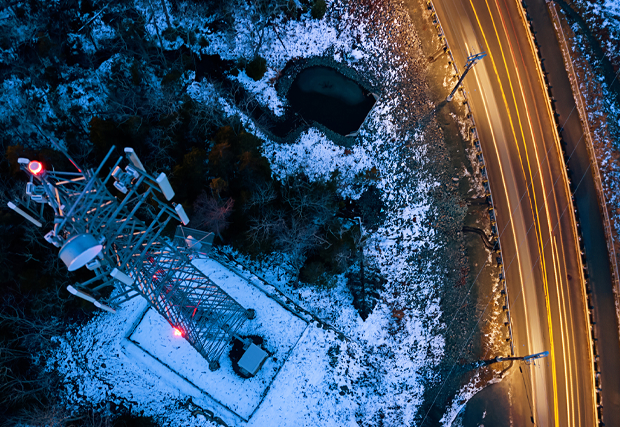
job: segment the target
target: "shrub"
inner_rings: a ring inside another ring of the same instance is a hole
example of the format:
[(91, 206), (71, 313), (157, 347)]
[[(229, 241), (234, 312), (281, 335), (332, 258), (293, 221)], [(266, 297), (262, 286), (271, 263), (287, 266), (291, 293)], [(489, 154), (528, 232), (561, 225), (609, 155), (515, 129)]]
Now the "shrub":
[(261, 139), (249, 133), (242, 129), (237, 131), (231, 126), (224, 126), (218, 130), (214, 138), (214, 144), (208, 155), (209, 163), (209, 175), (213, 177), (220, 177), (228, 181), (233, 188), (242, 182), (230, 182), (233, 181), (245, 181), (243, 185), (256, 182), (256, 178), (270, 179), (271, 173), (268, 162), (262, 155), (260, 151)]
[(90, 139), (95, 149), (95, 155), (93, 160), (100, 161), (107, 153), (112, 146), (121, 147), (132, 147), (143, 157), (147, 152), (145, 145), (146, 139), (150, 131), (150, 123), (137, 116), (130, 116), (124, 121), (120, 123), (110, 119), (104, 119), (94, 116), (89, 123), (89, 127)]
[(266, 60), (263, 58), (257, 55), (252, 61), (247, 64), (245, 70), (247, 75), (255, 81), (259, 81), (264, 75), (266, 71)]
[(142, 73), (140, 67), (140, 63), (136, 60), (135, 59), (132, 63), (130, 70), (131, 75), (131, 79), (134, 86), (138, 86), (141, 84), (142, 80)]
[(206, 174), (207, 170), (206, 160), (208, 155), (204, 149), (193, 146), (191, 151), (184, 155), (182, 163), (175, 166), (170, 180), (172, 186), (176, 193), (176, 201), (187, 203), (192, 203), (197, 197), (207, 184)]
[(381, 198), (381, 192), (374, 186), (370, 186), (360, 197), (354, 204), (356, 210), (362, 218), (363, 224), (372, 230), (376, 230), (379, 225), (384, 221), (386, 216), (383, 202)]
[(176, 41), (179, 34), (178, 30), (174, 28), (170, 27), (167, 27), (162, 33), (163, 38), (168, 41), (172, 42)]
[(305, 264), (300, 270), (299, 279), (300, 281), (312, 284), (317, 284), (324, 275), (326, 270), (325, 269), (325, 265), (322, 263), (317, 261), (313, 261)]
[(167, 73), (166, 73), (162, 79), (162, 86), (168, 86), (179, 82), (182, 76), (181, 72), (177, 70), (173, 70)]
[(121, 415), (121, 416), (114, 420), (113, 427), (154, 427), (158, 424), (150, 417), (142, 415), (134, 415), (130, 413), (125, 413)]
[(324, 264), (318, 261), (314, 261), (307, 263), (300, 269), (299, 278), (300, 281), (306, 283), (322, 288), (327, 289), (335, 287), (338, 283), (337, 279), (327, 272)]
[(312, 7), (311, 12), (312, 17), (315, 19), (322, 19), (324, 16), (326, 12), (326, 5), (325, 0), (315, 0)]

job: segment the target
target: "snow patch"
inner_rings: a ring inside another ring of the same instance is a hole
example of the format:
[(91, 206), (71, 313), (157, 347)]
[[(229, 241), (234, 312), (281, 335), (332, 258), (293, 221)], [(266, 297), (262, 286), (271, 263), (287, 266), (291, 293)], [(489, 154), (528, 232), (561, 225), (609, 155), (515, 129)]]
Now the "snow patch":
[(324, 133), (314, 128), (310, 128), (299, 136), (294, 144), (281, 144), (267, 141), (263, 146), (263, 155), (269, 159), (275, 179), (282, 181), (288, 177), (302, 172), (313, 182), (327, 182), (333, 179), (339, 183), (339, 192), (341, 196), (356, 199), (361, 193), (352, 186), (357, 180), (359, 175), (372, 168), (374, 162), (369, 152), (359, 145), (349, 149), (337, 145), (327, 138)]

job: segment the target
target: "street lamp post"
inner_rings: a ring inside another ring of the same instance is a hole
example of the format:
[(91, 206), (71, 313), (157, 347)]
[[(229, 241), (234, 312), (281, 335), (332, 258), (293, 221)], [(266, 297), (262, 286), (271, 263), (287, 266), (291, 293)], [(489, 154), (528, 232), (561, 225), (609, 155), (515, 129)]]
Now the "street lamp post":
[(485, 51), (480, 53), (474, 54), (468, 56), (467, 61), (465, 65), (465, 69), (463, 73), (452, 91), (445, 101), (449, 102), (452, 100), (454, 95), (468, 72), (478, 61), (487, 55)]
[(514, 361), (521, 360), (528, 364), (532, 363), (535, 360), (546, 357), (550, 354), (548, 351), (538, 353), (524, 356), (516, 357), (497, 357), (494, 359), (482, 361), (481, 363), (485, 365), (507, 361)]

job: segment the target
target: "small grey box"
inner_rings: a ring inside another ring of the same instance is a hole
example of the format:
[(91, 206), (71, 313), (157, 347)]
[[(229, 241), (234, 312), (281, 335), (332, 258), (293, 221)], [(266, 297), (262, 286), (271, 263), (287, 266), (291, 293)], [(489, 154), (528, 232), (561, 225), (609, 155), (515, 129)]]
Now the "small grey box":
[(237, 364), (242, 372), (248, 375), (253, 376), (258, 372), (265, 361), (269, 357), (268, 353), (258, 346), (252, 343), (247, 349)]

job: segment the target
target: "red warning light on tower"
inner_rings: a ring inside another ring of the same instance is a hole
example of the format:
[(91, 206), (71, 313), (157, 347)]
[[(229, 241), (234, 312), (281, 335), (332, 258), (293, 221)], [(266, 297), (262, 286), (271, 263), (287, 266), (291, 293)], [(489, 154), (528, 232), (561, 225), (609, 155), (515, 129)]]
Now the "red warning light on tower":
[(30, 161), (28, 164), (28, 169), (32, 174), (37, 175), (43, 172), (43, 164), (37, 161)]
[(173, 333), (175, 336), (179, 336), (179, 337), (183, 335), (182, 331), (176, 328), (173, 328)]

